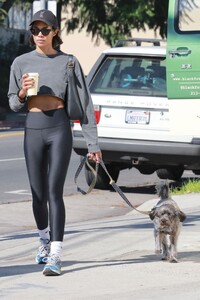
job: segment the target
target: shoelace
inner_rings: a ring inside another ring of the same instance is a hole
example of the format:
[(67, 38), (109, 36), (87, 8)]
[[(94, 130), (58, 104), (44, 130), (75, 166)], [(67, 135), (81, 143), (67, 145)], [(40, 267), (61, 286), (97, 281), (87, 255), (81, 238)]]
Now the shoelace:
[(48, 259), (47, 263), (50, 264), (55, 264), (60, 263), (60, 261), (59, 257), (53, 254), (49, 256)]
[(49, 253), (49, 242), (50, 244), (49, 240), (47, 243), (46, 241), (44, 242), (41, 241), (41, 246), (39, 247), (39, 251), (43, 254), (45, 255)]
[(40, 254), (41, 256), (45, 256), (49, 254), (47, 253), (49, 253), (47, 248), (42, 246), (39, 248)]

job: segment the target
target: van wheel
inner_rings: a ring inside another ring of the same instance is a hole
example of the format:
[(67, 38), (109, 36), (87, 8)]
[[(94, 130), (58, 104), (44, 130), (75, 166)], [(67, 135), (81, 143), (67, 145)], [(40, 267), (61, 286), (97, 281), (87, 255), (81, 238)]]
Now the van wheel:
[[(107, 190), (111, 188), (110, 181), (109, 177), (101, 166), (100, 164), (99, 167), (97, 176), (97, 180), (95, 186), (96, 189)], [(120, 171), (112, 165), (110, 164), (105, 164), (106, 167), (110, 175), (115, 182), (117, 181), (119, 174)], [(91, 185), (94, 176), (90, 169), (89, 169), (86, 164), (85, 169), (85, 175), (86, 181), (88, 185)], [(94, 167), (93, 163), (92, 166), (93, 167)]]
[(200, 170), (192, 170), (192, 172), (196, 175), (200, 175)]
[(184, 169), (180, 167), (170, 167), (172, 168), (167, 168), (159, 169), (156, 171), (157, 175), (160, 179), (168, 179), (176, 181), (179, 181), (181, 178), (184, 171)]

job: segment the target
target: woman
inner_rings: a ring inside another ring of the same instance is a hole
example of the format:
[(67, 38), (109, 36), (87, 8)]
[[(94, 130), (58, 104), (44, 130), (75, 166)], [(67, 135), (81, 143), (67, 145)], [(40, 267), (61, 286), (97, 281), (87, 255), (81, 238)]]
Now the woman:
[[(65, 103), (65, 94), (67, 83), (67, 74), (66, 67), (68, 55), (55, 49), (63, 42), (59, 36), (58, 21), (54, 14), (48, 10), (42, 10), (35, 13), (30, 24), (30, 30), (32, 34), (30, 38), (31, 44), (36, 46), (35, 50), (17, 57), (13, 62), (11, 68), (9, 90), (8, 95), (10, 108), (14, 111), (18, 111), (27, 105), (27, 113), (25, 129), (24, 146), (25, 159), (32, 193), (33, 203), (33, 212), (37, 227), (40, 239), (40, 245), (36, 257), (36, 263), (46, 263), (43, 272), (44, 275), (61, 275), (61, 254), (63, 241), (65, 220), (65, 211), (63, 199), (63, 188), (70, 159), (72, 148), (72, 138), (70, 121), (64, 109)], [(92, 102), (89, 95), (88, 104), (86, 109), (87, 119), (87, 123), (81, 125), (88, 147), (89, 157), (98, 163), (101, 159), (101, 152), (98, 145), (97, 132)], [(39, 73), (39, 78), (38, 91), (37, 95), (27, 97), (27, 91), (34, 86), (34, 80), (28, 76), (28, 72), (35, 72)], [(82, 74), (82, 70), (77, 59), (75, 57), (75, 72), (78, 78), (84, 80)]]

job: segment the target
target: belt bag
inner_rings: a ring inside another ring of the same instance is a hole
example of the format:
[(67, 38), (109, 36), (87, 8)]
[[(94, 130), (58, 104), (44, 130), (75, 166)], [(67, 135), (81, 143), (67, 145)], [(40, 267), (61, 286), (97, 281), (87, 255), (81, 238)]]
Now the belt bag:
[(69, 55), (69, 58), (67, 63), (67, 67), (68, 83), (65, 98), (65, 108), (68, 116), (70, 120), (75, 121), (73, 120), (78, 120), (82, 122), (86, 117), (85, 113), (86, 107), (87, 91), (85, 83), (85, 79), (81, 69), (80, 70), (80, 74), (82, 75), (81, 82), (80, 81), (77, 77), (74, 71), (74, 60), (73, 55)]

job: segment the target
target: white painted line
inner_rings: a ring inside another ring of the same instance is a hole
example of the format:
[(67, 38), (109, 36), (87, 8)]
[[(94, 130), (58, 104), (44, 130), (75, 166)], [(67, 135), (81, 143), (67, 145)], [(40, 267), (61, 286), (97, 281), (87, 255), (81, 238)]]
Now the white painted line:
[(5, 162), (12, 161), (23, 160), (26, 158), (22, 157), (24, 158), (18, 158), (4, 159), (0, 159), (0, 162)]
[(10, 194), (25, 195), (30, 195), (32, 194), (27, 191), (29, 190), (14, 190), (16, 191), (11, 191), (5, 192), (3, 193)]

